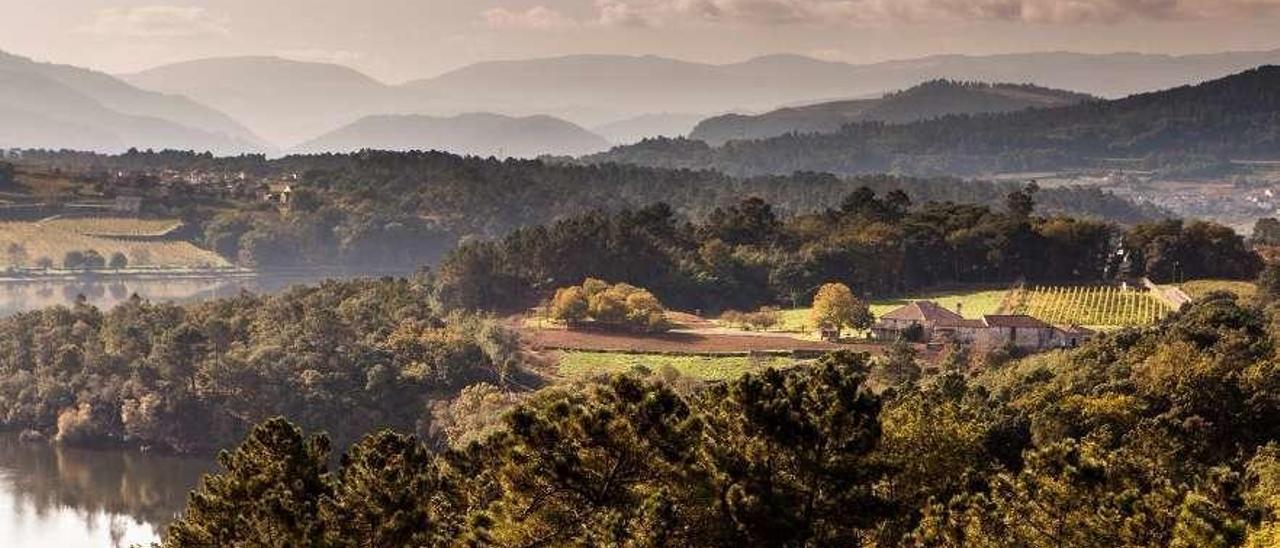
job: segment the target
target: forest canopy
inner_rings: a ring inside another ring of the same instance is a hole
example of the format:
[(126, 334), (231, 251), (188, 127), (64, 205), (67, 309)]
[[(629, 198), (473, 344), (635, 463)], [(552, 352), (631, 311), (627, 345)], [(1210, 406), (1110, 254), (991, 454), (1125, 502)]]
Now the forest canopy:
[[(666, 202), (680, 219), (701, 221), (713, 212), (752, 194), (766, 199), (783, 215), (807, 214), (831, 207), (863, 185), (883, 194), (900, 189), (916, 202), (947, 201), (995, 205), (1019, 185), (944, 178), (923, 179), (880, 176), (844, 178), (810, 172), (738, 180), (712, 171), (667, 170), (620, 165), (582, 166), (550, 161), (463, 157), (437, 152), (376, 152), (288, 157), (272, 160), (257, 156), (218, 158), (201, 154), (174, 152), (131, 152), (117, 157), (75, 152), (22, 151), (22, 168), (68, 174), (89, 193), (143, 195), (149, 214), (182, 218), (190, 228), (194, 242), (240, 265), (257, 268), (344, 267), (372, 272), (409, 270), (435, 263), (459, 242), (474, 238), (497, 238), (521, 228), (546, 224), (592, 211), (613, 212)], [(1162, 212), (1092, 188), (1064, 188), (1043, 190), (1038, 197), (1040, 212), (1109, 220), (1127, 224), (1160, 219)], [(260, 198), (270, 185), (288, 184), (293, 194), (285, 211)], [(186, 184), (186, 177), (225, 180), (238, 190), (229, 197), (218, 184)]]
[(1260, 259), (1232, 229), (1211, 223), (1171, 221), (1141, 224), (1128, 229), (1110, 223), (1059, 216), (1041, 217), (1032, 214), (1041, 195), (1032, 185), (1007, 194), (999, 210), (980, 205), (931, 202), (917, 205), (901, 190), (880, 195), (866, 186), (846, 195), (837, 208), (785, 218), (768, 202), (756, 196), (710, 212), (702, 223), (682, 222), (667, 204), (574, 216), (549, 225), (520, 229), (502, 239), (470, 241), (449, 254), (435, 272), (436, 299), (447, 308), (511, 311), (535, 305), (559, 289), (592, 276), (644, 287), (669, 306), (685, 310), (754, 310), (764, 305), (806, 305), (823, 283), (842, 282), (860, 297), (897, 295), (922, 288), (953, 283), (1011, 284), (1020, 279), (1037, 282), (1084, 283), (1149, 276), (1158, 281), (1203, 278), (1254, 279), (1262, 267)]
[(867, 357), (837, 352), (813, 366), (751, 374), (727, 383), (688, 390), (658, 377), (620, 376), (539, 391), (509, 411), (496, 431), (462, 446), (433, 453), (411, 436), (375, 431), (347, 451), (336, 471), (329, 469), (331, 443), (322, 434), (310, 437), (282, 418), (258, 426), (239, 448), (221, 457), (222, 471), (204, 481), (165, 541), (169, 546), (224, 545), (271, 541), (315, 545), (381, 544), (596, 545), (639, 543), (648, 546), (1267, 546), (1277, 537), (1280, 473), (1275, 386), (1280, 385), (1273, 338), (1276, 309), (1213, 293), (1153, 327), (1104, 336), (1076, 350), (1057, 352), (974, 373), (946, 373), (877, 393), (867, 389)]
[(325, 429), (342, 444), (374, 428), (389, 427), (411, 432), (426, 425), (431, 399), (449, 397), (468, 384), (498, 380), (510, 370), (516, 348), (515, 337), (486, 319), (437, 313), (429, 303), (429, 288), (420, 281), (384, 279), (347, 282), (327, 282), (315, 287), (300, 287), (275, 296), (242, 295), (185, 306), (152, 303), (134, 298), (106, 312), (85, 304), (23, 313), (0, 320), (0, 426), (71, 444), (120, 444), (189, 453), (210, 453), (239, 439), (252, 424), (272, 416), (286, 415), (310, 429)]

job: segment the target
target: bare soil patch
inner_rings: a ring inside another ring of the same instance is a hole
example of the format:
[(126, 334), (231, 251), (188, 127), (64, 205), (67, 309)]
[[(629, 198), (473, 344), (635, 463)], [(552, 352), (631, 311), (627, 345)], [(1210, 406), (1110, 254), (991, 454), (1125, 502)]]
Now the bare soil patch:
[(522, 331), (527, 343), (534, 349), (565, 349), (624, 352), (683, 353), (728, 353), (782, 351), (823, 351), (850, 350), (880, 354), (882, 349), (881, 345), (867, 344), (840, 344), (818, 341), (809, 341), (782, 336), (705, 334), (682, 332), (646, 335), (599, 331), (540, 329), (527, 329)]

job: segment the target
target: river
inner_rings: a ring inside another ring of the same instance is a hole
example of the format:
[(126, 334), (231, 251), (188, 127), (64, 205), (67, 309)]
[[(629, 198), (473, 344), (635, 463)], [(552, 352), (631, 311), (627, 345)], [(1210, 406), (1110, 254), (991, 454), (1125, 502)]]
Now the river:
[(213, 470), (215, 466), (211, 460), (157, 455), (122, 449), (81, 449), (57, 447), (42, 443), (22, 443), (12, 433), (0, 433), (0, 547), (99, 548), (145, 545), (158, 541), (163, 528), (185, 507), (186, 496), (203, 473)]

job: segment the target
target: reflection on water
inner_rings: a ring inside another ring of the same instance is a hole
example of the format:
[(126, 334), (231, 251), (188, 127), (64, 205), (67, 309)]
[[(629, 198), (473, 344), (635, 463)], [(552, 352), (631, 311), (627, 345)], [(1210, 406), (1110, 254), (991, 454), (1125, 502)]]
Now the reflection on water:
[(21, 443), (14, 434), (0, 433), (0, 546), (63, 547), (102, 547), (144, 545), (158, 540), (158, 534), (184, 507), (187, 494), (202, 474), (214, 468), (212, 461), (145, 454), (132, 450), (98, 450), (59, 448), (43, 444)]
[[(72, 305), (81, 294), (87, 299), (88, 304), (107, 310), (137, 294), (142, 298), (156, 302), (185, 302), (233, 296), (243, 290), (259, 293), (274, 293), (298, 284), (314, 284), (325, 278), (352, 278), (358, 274), (310, 272), (309, 273), (211, 277), (161, 277), (37, 280), (0, 280), (0, 317), (56, 305)], [(394, 272), (387, 275), (405, 276), (410, 272)]]

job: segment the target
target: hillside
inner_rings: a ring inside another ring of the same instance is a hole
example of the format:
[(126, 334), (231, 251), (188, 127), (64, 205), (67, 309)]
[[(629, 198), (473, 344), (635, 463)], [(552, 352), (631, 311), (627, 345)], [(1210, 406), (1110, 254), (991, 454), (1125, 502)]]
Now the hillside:
[[(272, 57), (213, 58), (162, 66), (122, 77), (137, 87), (182, 94), (231, 114), (278, 147), (288, 148), (366, 116), (381, 114), (423, 114), (443, 117), (470, 112), (493, 112), (511, 116), (551, 115), (590, 128), (663, 112), (680, 113), (767, 112), (783, 105), (876, 96), (939, 79), (994, 82), (1023, 82), (1115, 98), (1219, 77), (1267, 63), (1280, 63), (1280, 50), (1187, 56), (1049, 53), (984, 56), (940, 56), (862, 65), (824, 61), (796, 55), (773, 55), (722, 65), (692, 62), (652, 56), (588, 55), (476, 63), (441, 75), (400, 84), (385, 84), (342, 65), (291, 61)], [(649, 136), (684, 134), (687, 121), (667, 120), (673, 122), (637, 127)], [(608, 138), (619, 143), (634, 141), (640, 134), (625, 126), (617, 131), (602, 129)]]
[(936, 80), (876, 99), (838, 101), (781, 109), (755, 116), (732, 114), (707, 119), (697, 125), (688, 137), (717, 145), (733, 140), (761, 139), (792, 133), (831, 133), (848, 124), (871, 121), (899, 124), (925, 120), (953, 114), (974, 114), (1015, 111), (1030, 108), (1045, 108), (1069, 105), (1091, 99), (1088, 95), (1030, 85), (969, 83), (944, 80)]
[(764, 111), (801, 101), (874, 96), (937, 79), (995, 82), (1022, 82), (1113, 98), (1221, 77), (1266, 63), (1280, 63), (1280, 50), (1181, 56), (1126, 54), (1035, 53), (985, 56), (946, 55), (862, 65), (824, 61), (797, 55), (772, 55), (724, 65), (699, 63), (649, 56), (584, 55), (555, 58), (478, 63), (437, 77), (407, 83), (403, 87), (419, 105), (510, 112), (534, 112), (551, 114), (590, 126), (629, 116), (659, 111), (684, 112)]
[(656, 114), (643, 114), (595, 126), (590, 129), (615, 144), (629, 144), (638, 142), (644, 139), (661, 136), (670, 137), (676, 137), (688, 135), (691, 130), (706, 116), (698, 114), (658, 113)]
[(1103, 159), (1140, 159), (1149, 167), (1176, 165), (1199, 158), (1244, 159), (1280, 159), (1280, 67), (1267, 66), (1213, 81), (1109, 101), (1093, 101), (1065, 107), (973, 116), (953, 116), (901, 125), (867, 122), (845, 126), (840, 132), (828, 134), (788, 135), (762, 140), (733, 142), (719, 148), (688, 140), (653, 140), (586, 158), (589, 162), (617, 162), (666, 167), (719, 169), (736, 175), (821, 171), (844, 174), (883, 172), (966, 175), (996, 172), (1059, 169), (1089, 165)]
[[(465, 157), (439, 152), (367, 152), (287, 157), (271, 160), (261, 157), (214, 158), (196, 154), (148, 153), (108, 156), (81, 153), (27, 151), (15, 160), (21, 173), (80, 173), (59, 194), (72, 195), (94, 189), (113, 190), (123, 183), (142, 195), (156, 215), (181, 217), (195, 235), (191, 240), (243, 265), (263, 268), (321, 266), (369, 270), (411, 268), (432, 262), (457, 243), (477, 237), (498, 237), (520, 228), (548, 223), (594, 211), (634, 210), (664, 201), (681, 219), (704, 219), (717, 209), (751, 195), (770, 201), (781, 215), (804, 214), (833, 208), (862, 186), (883, 194), (900, 189), (915, 203), (938, 202), (973, 203), (999, 208), (1018, 184), (881, 176), (842, 178), (818, 174), (735, 179), (719, 173), (654, 169), (625, 165), (580, 166), (528, 160)], [(1047, 188), (1036, 194), (1037, 210), (1046, 215), (1063, 214), (1130, 224), (1164, 218), (1168, 213), (1089, 188)], [(287, 212), (264, 206), (258, 188), (284, 181), (293, 188), (294, 197)], [(225, 184), (188, 185), (185, 176), (163, 176), (175, 172)], [(151, 191), (128, 183), (134, 178), (161, 180)], [(208, 208), (191, 217), (192, 204), (208, 204)], [(19, 176), (20, 184), (36, 186), (29, 176)], [(226, 189), (239, 200), (227, 202)]]
[(102, 73), (74, 67), (41, 63), (0, 52), (0, 109), (6, 122), (0, 128), (0, 147), (75, 147), (86, 150), (113, 152), (130, 148), (180, 148), (229, 153), (260, 149), (262, 145), (251, 132), (226, 115), (182, 97), (144, 91)]
[(391, 87), (349, 68), (333, 64), (294, 61), (271, 57), (234, 57), (197, 60), (158, 67), (121, 77), (143, 88), (188, 96), (226, 112), (250, 125), (260, 135), (282, 148), (295, 145), (368, 115), (398, 112)]
[(231, 138), (224, 134), (201, 130), (156, 117), (125, 114), (108, 108), (92, 97), (43, 74), (0, 69), (0, 148), (74, 148), (82, 150), (117, 152), (131, 148), (176, 148), (229, 153), (254, 148), (258, 145)]
[(519, 118), (483, 113), (473, 113), (448, 118), (413, 115), (389, 115), (369, 116), (299, 146), (297, 152), (306, 153), (358, 151), (364, 149), (395, 150), (439, 150), (465, 155), (512, 157), (535, 157), (541, 155), (577, 155), (605, 150), (610, 145), (605, 139), (569, 122), (546, 116), (536, 116)]

